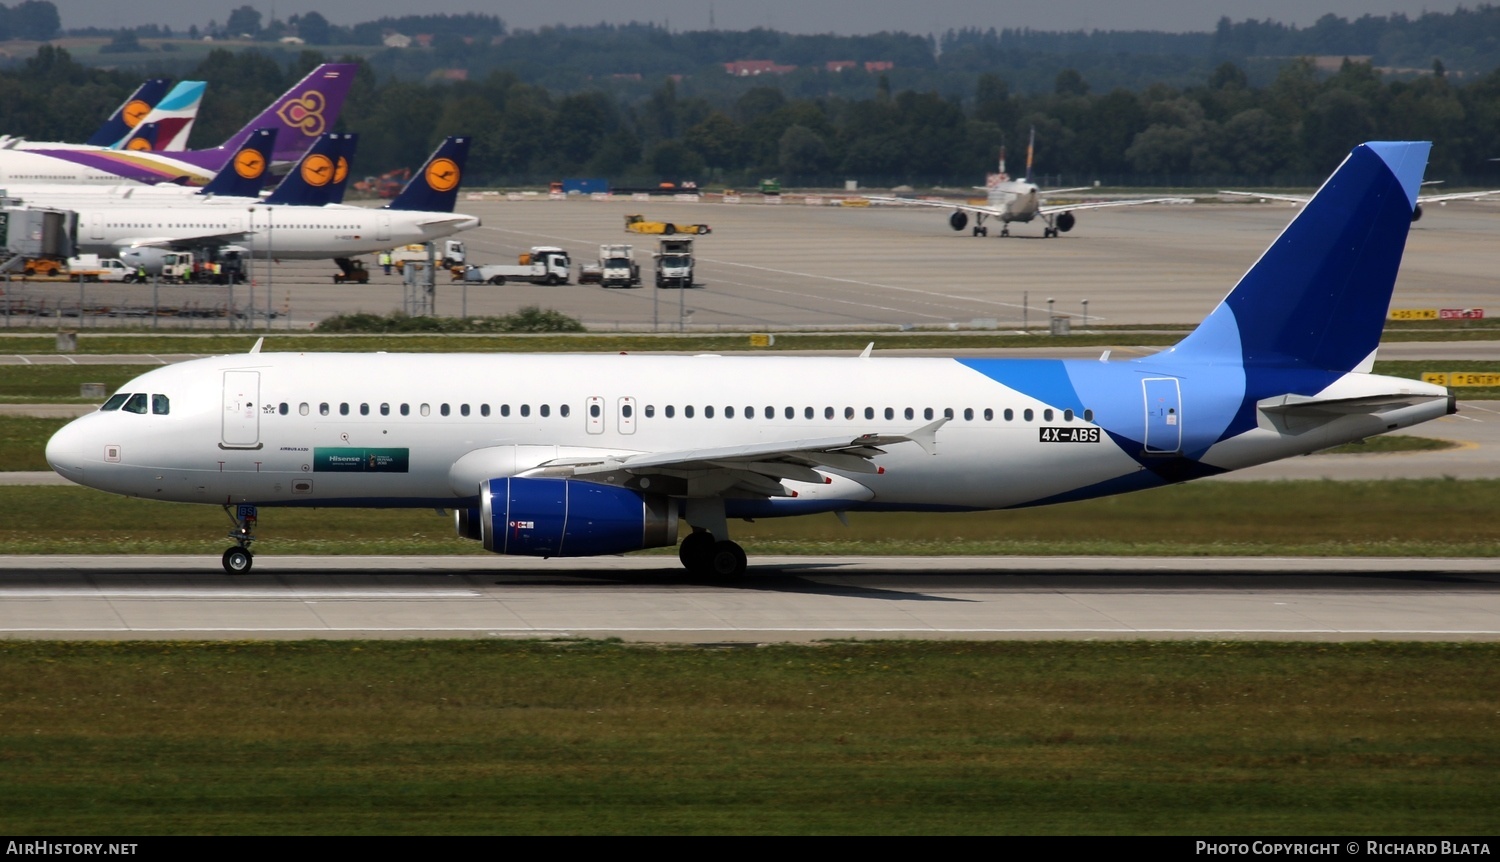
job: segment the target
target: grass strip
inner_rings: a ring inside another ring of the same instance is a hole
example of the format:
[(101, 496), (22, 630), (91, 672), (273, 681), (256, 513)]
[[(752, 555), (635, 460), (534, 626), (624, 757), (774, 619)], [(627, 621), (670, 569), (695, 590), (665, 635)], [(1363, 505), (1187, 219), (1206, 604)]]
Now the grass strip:
[(306, 642), (253, 643), (0, 643), (0, 830), (18, 835), (317, 834), (851, 834), (1486, 835), (1500, 830), (1500, 644), (1095, 643), (853, 643), (725, 649), (590, 642)]
[[(731, 523), (731, 533), (751, 554), (978, 555), (1385, 556), (1488, 557), (1500, 554), (1500, 521), (1485, 514), (1500, 510), (1500, 480), (1433, 480), (1192, 483), (1123, 496), (1038, 508), (976, 513), (851, 513), (849, 528), (830, 515)], [(116, 496), (81, 487), (0, 487), (0, 554), (218, 554), (227, 546), (228, 521), (217, 506), (157, 502)], [(257, 554), (483, 554), (478, 543), (455, 538), (451, 520), (425, 510), (401, 510), (265, 508), (261, 513)]]

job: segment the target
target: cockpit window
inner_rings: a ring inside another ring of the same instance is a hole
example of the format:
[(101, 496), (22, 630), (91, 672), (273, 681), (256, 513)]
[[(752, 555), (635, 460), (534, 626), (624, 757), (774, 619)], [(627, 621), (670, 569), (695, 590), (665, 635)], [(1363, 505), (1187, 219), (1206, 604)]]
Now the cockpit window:
[(121, 409), (127, 412), (138, 414), (145, 414), (147, 410), (147, 395), (144, 393), (131, 394)]
[(100, 408), (101, 411), (112, 411), (120, 409), (127, 399), (131, 397), (129, 393), (117, 393), (109, 398)]
[(160, 394), (153, 394), (151, 397), (152, 413), (156, 415), (167, 415), (170, 411), (170, 402), (167, 396)]

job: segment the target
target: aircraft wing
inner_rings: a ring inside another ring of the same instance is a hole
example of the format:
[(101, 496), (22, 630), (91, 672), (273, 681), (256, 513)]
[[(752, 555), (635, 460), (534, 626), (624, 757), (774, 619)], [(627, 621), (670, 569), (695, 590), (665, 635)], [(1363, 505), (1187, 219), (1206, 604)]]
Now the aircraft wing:
[(149, 247), (188, 251), (208, 245), (222, 245), (247, 240), (249, 232), (243, 231), (210, 232), (189, 236), (179, 235), (164, 237), (136, 237), (120, 242), (118, 248), (140, 248)]
[(1166, 204), (1170, 205), (1189, 204), (1193, 203), (1192, 198), (1176, 197), (1163, 197), (1161, 198), (1116, 200), (1090, 202), (1067, 205), (1047, 205), (1039, 207), (1037, 211), (1039, 215), (1046, 216), (1061, 212), (1124, 206), (1132, 206), (1154, 204)]
[(1489, 190), (1485, 191), (1436, 195), (1419, 195), (1417, 204), (1438, 203), (1454, 200), (1480, 198), (1500, 194), (1500, 190)]
[(1241, 191), (1219, 190), (1217, 194), (1237, 196), (1253, 197), (1270, 200), (1277, 200), (1295, 203), (1305, 203), (1309, 200), (1309, 196), (1301, 196), (1259, 192)]
[(998, 208), (961, 202), (950, 202), (891, 197), (866, 196), (866, 199), (874, 203), (898, 205), (914, 205), (957, 210), (995, 216), (1001, 216), (1004, 211)]
[(775, 497), (793, 496), (780, 482), (783, 479), (824, 485), (829, 480), (815, 469), (822, 467), (851, 473), (876, 474), (882, 471), (871, 459), (886, 453), (882, 447), (913, 441), (929, 453), (934, 451), (936, 430), (949, 420), (941, 419), (905, 434), (869, 433), (857, 436), (808, 439), (658, 453), (620, 454), (554, 459), (522, 475), (533, 476), (571, 476), (581, 478), (621, 472), (638, 477), (688, 482), (688, 496), (725, 496), (748, 495)]

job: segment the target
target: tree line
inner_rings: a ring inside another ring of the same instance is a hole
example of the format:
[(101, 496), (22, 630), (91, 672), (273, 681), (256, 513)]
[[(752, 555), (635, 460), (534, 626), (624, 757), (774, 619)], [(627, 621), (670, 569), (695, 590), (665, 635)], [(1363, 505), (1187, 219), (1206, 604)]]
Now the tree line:
[[(1036, 129), (1036, 171), (1055, 183), (1127, 185), (1310, 184), (1322, 179), (1356, 143), (1373, 139), (1431, 139), (1435, 144), (1428, 175), (1450, 183), (1494, 184), (1500, 177), (1491, 158), (1500, 157), (1500, 71), (1461, 82), (1437, 71), (1415, 78), (1390, 78), (1364, 63), (1347, 62), (1334, 74), (1321, 74), (1308, 60), (1285, 62), (1269, 85), (1256, 86), (1236, 64), (1222, 63), (1198, 84), (1098, 92), (1078, 70), (1058, 70), (1050, 93), (1020, 93), (994, 72), (973, 75), (966, 91), (946, 94), (895, 88), (880, 75), (869, 97), (789, 94), (773, 82), (747, 82), (738, 92), (698, 91), (692, 79), (645, 82), (639, 97), (604, 89), (556, 93), (499, 69), (477, 80), (440, 82), (383, 79), (362, 62), (338, 128), (362, 135), (355, 173), (369, 174), (418, 165), (446, 134), (473, 134), (468, 175), (470, 184), (535, 184), (571, 176), (605, 177), (618, 186), (685, 180), (739, 187), (773, 175), (788, 184), (839, 185), (852, 178), (864, 186), (972, 186), (994, 167), (1002, 141), (1009, 145), (1011, 173), (1024, 171), (1025, 141)], [(33, 58), (0, 73), (0, 132), (42, 140), (80, 141), (140, 82), (140, 74), (81, 66), (64, 50), (45, 45)], [(196, 147), (216, 145), (326, 57), (308, 50), (285, 64), (259, 52), (218, 50), (185, 74), (210, 85), (191, 142)]]

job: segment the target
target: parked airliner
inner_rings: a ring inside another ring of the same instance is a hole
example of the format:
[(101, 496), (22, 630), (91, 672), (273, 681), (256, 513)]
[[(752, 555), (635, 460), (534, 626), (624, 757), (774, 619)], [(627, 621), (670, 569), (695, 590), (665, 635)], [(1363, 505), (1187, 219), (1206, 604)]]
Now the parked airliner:
[(1192, 204), (1191, 199), (1176, 197), (1126, 199), (1050, 205), (1046, 201), (1047, 197), (1096, 190), (1092, 188), (1042, 189), (1031, 181), (1035, 134), (1033, 128), (1027, 152), (1026, 175), (1024, 180), (1012, 180), (1006, 171), (1004, 147), (1001, 148), (998, 173), (988, 175), (986, 187), (987, 201), (984, 205), (931, 200), (875, 196), (866, 196), (871, 202), (954, 209), (948, 220), (953, 231), (962, 231), (967, 227), (970, 213), (974, 216), (973, 236), (987, 236), (986, 218), (993, 217), (1001, 222), (1000, 236), (1008, 238), (1010, 222), (1028, 223), (1040, 217), (1044, 222), (1043, 237), (1056, 237), (1062, 232), (1069, 232), (1076, 224), (1075, 211), (1113, 207), (1153, 204)]
[(119, 184), (127, 180), (153, 184), (166, 182), (198, 186), (205, 185), (256, 130), (273, 127), (278, 130), (276, 151), (272, 155), (273, 165), (285, 166), (298, 160), (318, 136), (331, 129), (337, 119), (357, 67), (353, 64), (323, 64), (315, 69), (217, 148), (168, 153), (103, 148), (69, 147), (0, 150), (0, 186), (13, 193), (23, 192), (23, 186), (67, 184)]
[[(71, 201), (65, 197), (36, 200), (41, 205), (70, 207), (79, 211), (76, 244), (80, 252), (119, 257), (132, 267), (143, 265), (152, 272), (164, 254), (176, 250), (212, 249), (250, 244), (278, 259), (314, 260), (347, 258), (401, 245), (428, 242), (479, 226), (479, 218), (453, 212), (470, 141), (466, 135), (447, 138), (403, 191), (384, 208), (279, 204), (275, 199), (216, 198), (194, 201), (151, 199), (111, 203), (86, 198)], [(322, 184), (335, 183), (337, 157), (322, 157), (328, 163)], [(314, 171), (305, 161), (299, 169), (299, 181)]]
[(729, 536), (729, 520), (850, 511), (960, 511), (1045, 505), (1151, 488), (1311, 452), (1424, 422), (1454, 412), (1454, 400), (1443, 386), (1370, 374), (1430, 146), (1424, 142), (1376, 142), (1358, 146), (1197, 330), (1163, 353), (1130, 360), (884, 358), (867, 351), (849, 358), (605, 355), (260, 353), (199, 359), (151, 371), (127, 383), (98, 410), (63, 427), (49, 442), (45, 457), (57, 473), (85, 486), (134, 497), (221, 505), (234, 525), (222, 563), (228, 572), (248, 571), (259, 507), (401, 507), (453, 509), (458, 533), (497, 553), (563, 557), (620, 553), (678, 543), (679, 521), (692, 525), (678, 552), (690, 572), (730, 577), (746, 571), (746, 554)]

